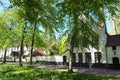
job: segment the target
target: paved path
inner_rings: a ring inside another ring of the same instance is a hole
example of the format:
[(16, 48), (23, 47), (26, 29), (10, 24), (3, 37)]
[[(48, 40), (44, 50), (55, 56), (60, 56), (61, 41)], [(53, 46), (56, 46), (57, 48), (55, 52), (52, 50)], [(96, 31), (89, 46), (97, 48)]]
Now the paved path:
[[(106, 69), (92, 68), (76, 67), (74, 67), (73, 71), (76, 72), (88, 74), (93, 74), (98, 76), (102, 76), (113, 77), (120, 77), (120, 70), (116, 70)], [(67, 66), (61, 65), (46, 65), (48, 66), (44, 65), (42, 65), (37, 68), (45, 68), (58, 70), (65, 71), (67, 71)]]
[(100, 69), (90, 68), (92, 69), (88, 68), (81, 68), (77, 70), (79, 71), (77, 72), (89, 74), (94, 74), (99, 76), (103, 76), (114, 77), (120, 77), (120, 70), (116, 70), (104, 69)]

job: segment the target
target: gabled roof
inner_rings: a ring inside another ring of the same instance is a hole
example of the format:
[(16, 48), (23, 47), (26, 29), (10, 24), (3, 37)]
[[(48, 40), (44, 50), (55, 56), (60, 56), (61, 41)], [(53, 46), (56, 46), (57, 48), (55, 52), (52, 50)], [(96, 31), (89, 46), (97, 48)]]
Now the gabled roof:
[(120, 46), (120, 35), (110, 35), (112, 36), (107, 36), (107, 40), (106, 47), (115, 46)]

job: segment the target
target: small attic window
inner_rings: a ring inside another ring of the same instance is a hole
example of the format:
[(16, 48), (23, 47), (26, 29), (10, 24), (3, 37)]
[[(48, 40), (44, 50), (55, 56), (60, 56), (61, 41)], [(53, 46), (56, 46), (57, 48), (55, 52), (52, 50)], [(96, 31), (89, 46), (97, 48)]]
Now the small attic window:
[(112, 50), (116, 50), (116, 46), (112, 46)]

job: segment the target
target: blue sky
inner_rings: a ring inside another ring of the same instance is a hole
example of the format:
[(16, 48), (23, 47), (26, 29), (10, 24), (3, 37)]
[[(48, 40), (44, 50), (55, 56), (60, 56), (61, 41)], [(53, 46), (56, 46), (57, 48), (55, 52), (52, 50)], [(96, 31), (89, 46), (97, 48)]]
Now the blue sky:
[(9, 0), (0, 0), (4, 5), (0, 4), (0, 12), (4, 12), (4, 11), (6, 8), (7, 7), (10, 5)]
[(107, 31), (110, 32), (112, 31), (112, 24), (110, 20), (107, 20), (106, 23)]

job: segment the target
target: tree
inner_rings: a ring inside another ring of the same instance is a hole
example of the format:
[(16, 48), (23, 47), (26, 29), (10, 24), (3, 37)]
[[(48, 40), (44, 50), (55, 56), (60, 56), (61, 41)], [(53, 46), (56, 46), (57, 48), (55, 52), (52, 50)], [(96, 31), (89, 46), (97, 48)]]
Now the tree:
[[(13, 41), (14, 42), (16, 42), (16, 38), (15, 38), (17, 33), (19, 33), (15, 30), (14, 26), (16, 25), (14, 20), (12, 20), (13, 16), (14, 18), (15, 16), (14, 12), (8, 12), (10, 11), (3, 13), (1, 13), (0, 18), (0, 26), (1, 24), (0, 28), (1, 36), (0, 34), (1, 38), (0, 37), (1, 44), (0, 42), (1, 49), (5, 50), (4, 56), (4, 60), (3, 63), (6, 63), (6, 56), (7, 48), (8, 48), (12, 45), (14, 45)], [(14, 17), (13, 15), (14, 13)]]
[(34, 42), (36, 38), (36, 30), (39, 29), (40, 26), (46, 30), (51, 32), (55, 32), (53, 31), (53, 27), (55, 27), (56, 23), (56, 19), (57, 15), (55, 11), (53, 3), (55, 3), (55, 0), (50, 1), (46, 0), (42, 1), (44, 0), (29, 0), (31, 1), (27, 0), (20, 0), (22, 1), (18, 0), (10, 0), (12, 4), (13, 7), (18, 7), (16, 8), (20, 10), (19, 13), (23, 15), (20, 15), (24, 17), (22, 18), (30, 24), (28, 25), (32, 25), (31, 30), (32, 28), (32, 33), (30, 34), (32, 34), (31, 38), (32, 36), (31, 41), (31, 53), (30, 60), (30, 64), (32, 64), (32, 54), (34, 46)]
[[(3, 63), (6, 63), (6, 57), (7, 47), (9, 44), (9, 40), (7, 39), (7, 44), (6, 42), (5, 38), (6, 40), (6, 37), (8, 37), (7, 33), (8, 33), (7, 29), (6, 31), (5, 28), (8, 27), (4, 22), (5, 21), (0, 20), (0, 25), (3, 27), (0, 27), (1, 31), (0, 29), (1, 35), (0, 34), (1, 37), (0, 42), (1, 40), (0, 47), (1, 48), (5, 50), (4, 52)], [(3, 44), (5, 41), (6, 44)], [(5, 31), (2, 30), (4, 29)]]
[(67, 49), (68, 44), (68, 40), (65, 38), (64, 38), (61, 43), (59, 49), (59, 54), (62, 54), (66, 52), (67, 50), (68, 52), (68, 47)]
[(119, 1), (119, 0), (114, 1), (112, 0), (110, 1), (106, 0), (102, 1), (100, 0), (96, 0), (92, 1), (88, 0), (82, 1), (84, 0), (64, 0), (59, 2), (57, 6), (59, 7), (60, 12), (62, 16), (67, 17), (67, 19), (70, 21), (66, 24), (69, 24), (69, 26), (67, 26), (68, 32), (68, 38), (70, 51), (69, 58), (69, 64), (68, 71), (71, 72), (72, 72), (72, 57), (74, 49), (74, 46), (76, 42), (80, 45), (81, 48), (89, 48), (89, 45), (92, 45), (92, 47), (96, 47), (97, 49), (97, 45), (95, 44), (95, 40), (98, 36), (96, 32), (95, 34), (94, 28), (97, 26), (98, 26), (99, 22), (104, 21), (105, 21), (105, 17), (102, 11), (101, 12), (101, 8), (108, 9), (108, 13), (109, 11), (113, 16), (115, 13), (116, 6)]
[(120, 24), (120, 18), (119, 20), (120, 15), (119, 10), (120, 12), (120, 5), (117, 6), (118, 11), (116, 11), (116, 15), (110, 17), (115, 20), (115, 25), (117, 33), (118, 34), (120, 34), (120, 26), (119, 28)]

